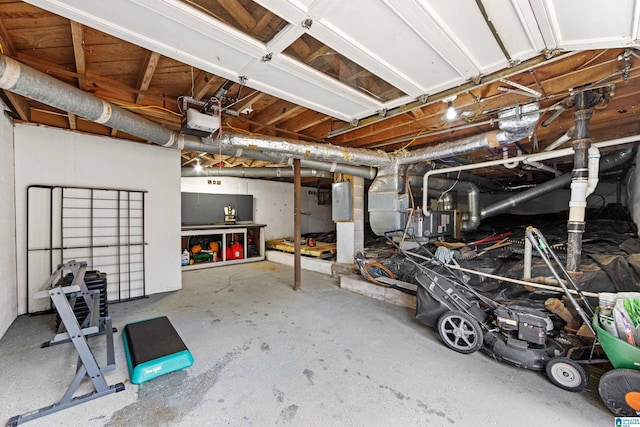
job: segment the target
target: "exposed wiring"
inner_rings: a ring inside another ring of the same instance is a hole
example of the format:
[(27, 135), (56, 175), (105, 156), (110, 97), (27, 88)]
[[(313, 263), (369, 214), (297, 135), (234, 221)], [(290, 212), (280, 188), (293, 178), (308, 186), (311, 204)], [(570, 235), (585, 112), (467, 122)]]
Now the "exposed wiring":
[(395, 150), (398, 151), (404, 150), (408, 147), (414, 142), (415, 142), (422, 133), (426, 131), (423, 129), (421, 130), (420, 130), (412, 140), (405, 145), (400, 148), (401, 149)]
[(126, 109), (132, 110), (137, 109), (156, 109), (167, 112), (176, 116), (180, 117), (183, 115), (181, 114), (171, 110), (164, 107), (151, 105), (146, 106), (132, 105), (120, 105), (121, 108)]
[(461, 171), (458, 171), (458, 173), (455, 181), (454, 182), (448, 189), (441, 193), (441, 194), (438, 199), (438, 202), (440, 202), (444, 196), (446, 194), (452, 190), (457, 184), (459, 181), (461, 175)]
[(237, 128), (227, 123), (225, 123), (225, 127), (236, 131), (242, 133), (249, 135), (253, 135), (255, 134), (251, 132), (243, 129)]

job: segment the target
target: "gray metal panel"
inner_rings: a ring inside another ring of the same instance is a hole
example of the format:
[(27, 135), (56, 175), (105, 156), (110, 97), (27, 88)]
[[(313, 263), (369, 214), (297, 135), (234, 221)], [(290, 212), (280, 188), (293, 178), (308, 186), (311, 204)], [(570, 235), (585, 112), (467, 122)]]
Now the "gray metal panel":
[(351, 184), (350, 182), (332, 183), (332, 221), (351, 221), (353, 211), (352, 207)]

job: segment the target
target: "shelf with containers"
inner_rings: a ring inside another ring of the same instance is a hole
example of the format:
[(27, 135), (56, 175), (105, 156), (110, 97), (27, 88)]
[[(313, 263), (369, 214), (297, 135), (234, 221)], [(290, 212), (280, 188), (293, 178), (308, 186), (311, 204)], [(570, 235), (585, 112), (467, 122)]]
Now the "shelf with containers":
[(182, 270), (187, 270), (207, 268), (233, 264), (265, 260), (265, 242), (263, 228), (267, 225), (250, 223), (242, 224), (238, 223), (232, 224), (226, 224), (219, 224), (183, 227), (181, 233), (181, 250), (183, 254)]

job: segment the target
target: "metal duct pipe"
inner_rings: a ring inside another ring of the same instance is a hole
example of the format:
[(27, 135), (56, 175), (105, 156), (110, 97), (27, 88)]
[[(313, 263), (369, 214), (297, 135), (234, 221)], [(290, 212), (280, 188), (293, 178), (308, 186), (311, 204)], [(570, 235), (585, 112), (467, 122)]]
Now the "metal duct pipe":
[(442, 143), (435, 146), (415, 150), (405, 153), (396, 154), (393, 159), (399, 164), (408, 164), (449, 157), (489, 148), (494, 148), (518, 141), (528, 135), (529, 131), (523, 136), (522, 134), (503, 131), (491, 131), (484, 134), (471, 136), (457, 141)]
[(397, 164), (411, 164), (440, 158), (444, 158), (488, 148), (495, 148), (519, 141), (530, 134), (538, 121), (540, 116), (538, 102), (516, 107), (501, 112), (498, 117), (498, 122), (500, 130), (487, 132), (481, 135), (476, 135), (453, 142), (442, 143), (438, 145), (395, 155), (393, 159)]
[[(271, 167), (236, 167), (222, 168), (210, 167), (204, 168), (199, 172), (190, 167), (181, 168), (181, 177), (230, 177), (253, 178), (288, 178), (294, 176), (293, 168)], [(329, 172), (321, 171), (310, 169), (301, 169), (301, 176), (333, 179), (333, 174)]]
[(319, 144), (273, 137), (269, 139), (259, 139), (242, 134), (225, 131), (219, 141), (223, 149), (243, 148), (249, 150), (257, 150), (272, 153), (281, 153), (301, 159), (312, 158), (320, 161), (360, 165), (382, 166), (392, 164), (392, 159), (389, 154), (379, 151), (336, 146), (331, 144)]
[(91, 120), (109, 127), (114, 128), (166, 147), (182, 149), (184, 141), (190, 138), (167, 129), (153, 122), (124, 109), (117, 107), (90, 94), (22, 64), (4, 55), (0, 55), (0, 87), (4, 89)]
[(402, 178), (405, 176), (406, 166), (395, 165), (380, 167), (376, 178), (371, 185), (368, 191), (369, 202), (368, 207), (371, 229), (377, 235), (381, 236), (388, 232), (402, 229), (406, 223), (409, 204), (409, 197), (405, 190), (406, 181)]
[(442, 194), (442, 192), (437, 190), (429, 190), (428, 192), (429, 196), (433, 197), (438, 199), (438, 205), (437, 210), (451, 210), (455, 209), (455, 202), (452, 194), (450, 193)]
[[(301, 166), (305, 168), (314, 169), (330, 172), (340, 173), (360, 177), (367, 179), (375, 179), (378, 170), (375, 167), (344, 164), (334, 162), (330, 163), (315, 160), (305, 159), (301, 159)], [(289, 157), (289, 164), (292, 164), (292, 159)]]
[[(414, 163), (464, 153), (496, 145), (501, 145), (519, 140), (528, 135), (531, 129), (528, 123), (535, 123), (539, 117), (535, 114), (519, 117), (514, 121), (510, 120), (508, 115), (500, 119), (501, 130), (457, 141), (394, 156), (381, 151), (343, 147), (327, 144), (315, 144), (281, 138), (263, 139), (225, 131), (218, 143), (211, 138), (203, 139), (174, 132), (129, 111), (97, 98), (90, 94), (22, 64), (4, 55), (0, 55), (0, 87), (7, 90), (88, 119), (122, 131), (162, 146), (184, 150), (214, 153), (224, 150), (235, 150), (239, 148), (254, 152), (258, 151), (283, 154), (302, 159), (312, 158), (319, 161), (338, 164), (379, 166)], [(359, 172), (367, 174), (372, 177), (372, 170)], [(510, 121), (518, 124), (515, 130)], [(520, 124), (523, 120), (527, 123), (524, 127)], [(344, 173), (356, 174), (352, 171)]]
[[(479, 218), (483, 219), (497, 215), (506, 211), (520, 204), (538, 197), (554, 190), (562, 188), (571, 183), (572, 177), (572, 173), (567, 173), (559, 177), (546, 182), (528, 190), (519, 193), (494, 204), (481, 209)], [(617, 166), (632, 158), (632, 147), (622, 151), (618, 151), (600, 159), (600, 170), (605, 171)]]
[[(340, 173), (371, 179), (375, 178), (377, 171), (375, 167), (343, 164), (337, 163), (329, 163), (320, 161), (305, 159), (301, 159), (301, 167), (308, 169), (313, 169), (321, 171)], [(274, 163), (285, 163), (291, 165), (293, 164), (293, 158), (275, 153), (267, 153), (259, 151), (238, 148), (234, 149), (224, 149), (213, 152), (220, 153), (227, 156), (240, 157), (266, 161)], [(327, 178), (331, 178), (329, 175)]]
[[(242, 148), (250, 152), (262, 151), (293, 155), (302, 159), (312, 156), (316, 159), (331, 162), (326, 168), (337, 170), (333, 163), (359, 164), (374, 165), (391, 163), (391, 157), (383, 152), (326, 145), (313, 144), (292, 140), (277, 138), (264, 139), (252, 138), (245, 135), (228, 132), (224, 132), (220, 145), (211, 138), (202, 139), (169, 130), (156, 123), (141, 117), (129, 111), (102, 100), (90, 94), (22, 64), (4, 55), (0, 55), (0, 88), (7, 90), (37, 101), (122, 131), (162, 146), (176, 149), (211, 153)], [(346, 169), (344, 173), (371, 178), (372, 170)]]

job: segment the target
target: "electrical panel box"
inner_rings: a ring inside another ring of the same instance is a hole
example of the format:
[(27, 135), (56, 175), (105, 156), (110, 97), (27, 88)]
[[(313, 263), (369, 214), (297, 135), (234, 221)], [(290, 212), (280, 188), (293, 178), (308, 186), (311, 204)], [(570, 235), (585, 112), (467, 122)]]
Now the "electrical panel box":
[(351, 183), (349, 182), (332, 183), (332, 221), (351, 221), (353, 210), (352, 206)]

